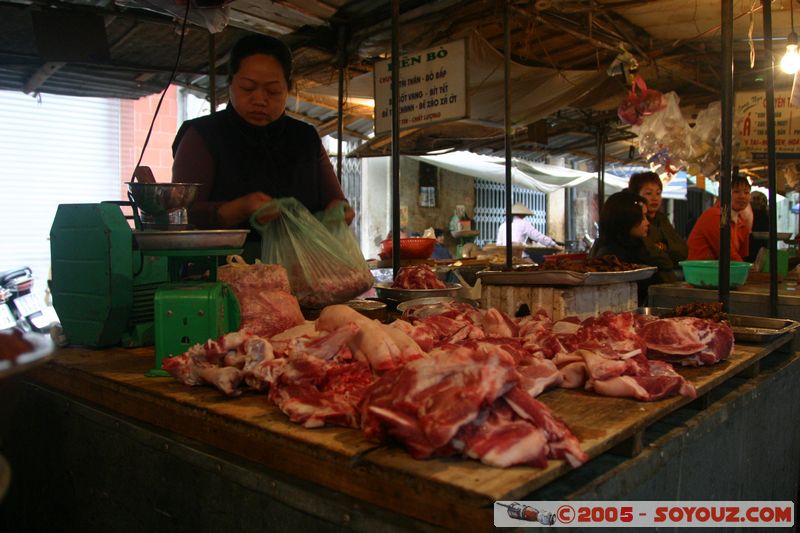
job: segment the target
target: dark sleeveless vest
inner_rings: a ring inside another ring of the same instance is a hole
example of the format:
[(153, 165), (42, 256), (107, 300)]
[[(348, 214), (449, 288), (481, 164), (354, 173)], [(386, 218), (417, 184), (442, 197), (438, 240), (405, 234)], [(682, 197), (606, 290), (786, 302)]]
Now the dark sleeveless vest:
[(321, 142), (314, 127), (285, 115), (266, 126), (260, 127), (249, 124), (236, 113), (230, 103), (225, 110), (206, 116), (184, 122), (177, 133), (172, 146), (173, 157), (182, 138), (189, 126), (195, 128), (207, 144), (215, 165), (215, 180), (208, 201), (229, 201), (252, 192), (261, 191), (273, 197), (295, 197), (313, 213), (322, 210), (320, 165)]

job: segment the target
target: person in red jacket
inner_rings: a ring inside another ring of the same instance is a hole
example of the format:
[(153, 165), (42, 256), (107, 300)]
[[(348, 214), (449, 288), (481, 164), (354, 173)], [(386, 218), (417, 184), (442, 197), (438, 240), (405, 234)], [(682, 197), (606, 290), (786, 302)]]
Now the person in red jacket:
[[(749, 252), (749, 235), (751, 231), (753, 220), (753, 214), (750, 205), (750, 183), (744, 175), (736, 175), (731, 181), (731, 236), (730, 259), (742, 262)], [(718, 204), (704, 212), (697, 221), (688, 238), (688, 260), (719, 259), (720, 251), (720, 208)]]

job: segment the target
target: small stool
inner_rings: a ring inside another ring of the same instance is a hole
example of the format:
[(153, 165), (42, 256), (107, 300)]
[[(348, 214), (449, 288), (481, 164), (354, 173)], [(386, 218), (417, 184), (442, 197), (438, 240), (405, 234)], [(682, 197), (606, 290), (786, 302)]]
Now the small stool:
[(161, 367), (163, 360), (186, 352), (193, 345), (217, 338), (227, 333), (238, 329), (240, 322), (240, 312), (238, 303), (232, 291), (226, 284), (217, 282), (181, 282), (162, 285), (155, 290), (154, 301), (155, 345), (155, 368), (147, 372), (148, 376), (169, 376)]

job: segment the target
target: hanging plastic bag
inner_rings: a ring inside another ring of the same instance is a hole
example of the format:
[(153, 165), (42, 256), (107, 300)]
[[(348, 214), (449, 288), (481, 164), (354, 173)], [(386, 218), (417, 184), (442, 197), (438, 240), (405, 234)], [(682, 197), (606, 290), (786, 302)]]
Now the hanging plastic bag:
[(359, 271), (365, 283), (370, 283), (365, 290), (369, 290), (374, 279), (368, 265), (364, 259), (363, 254), (355, 237), (347, 224), (345, 217), (345, 212), (348, 205), (344, 202), (340, 202), (333, 207), (319, 212), (314, 215), (331, 234), (334, 238), (345, 250), (346, 257), (355, 269)]
[(637, 75), (634, 79), (630, 90), (625, 99), (618, 108), (618, 116), (620, 120), (628, 124), (635, 125), (640, 125), (642, 122), (642, 117), (650, 115), (659, 111), (666, 106), (666, 102), (662, 93), (656, 90), (648, 89), (644, 79)]
[(640, 126), (634, 126), (630, 129), (638, 135), (640, 153), (658, 173), (674, 174), (678, 170), (687, 166), (691, 153), (689, 141), (691, 130), (688, 122), (683, 116), (679, 104), (680, 100), (676, 93), (670, 92), (664, 95), (665, 106), (663, 110), (643, 118)]
[[(318, 220), (295, 198), (280, 198), (272, 201), (251, 216), (251, 225), (261, 233), (262, 245), (261, 257), (263, 262), (283, 265), (287, 271), (292, 291), (302, 306), (316, 308), (344, 302), (368, 290), (372, 285), (373, 279), (360, 251), (349, 250)], [(278, 216), (265, 224), (257, 223), (258, 216), (277, 212)]]

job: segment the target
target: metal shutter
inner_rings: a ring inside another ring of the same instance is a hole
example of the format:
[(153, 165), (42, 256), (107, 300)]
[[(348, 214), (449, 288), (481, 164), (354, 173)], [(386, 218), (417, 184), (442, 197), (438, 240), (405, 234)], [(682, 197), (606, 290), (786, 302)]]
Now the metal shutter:
[(43, 295), (49, 273), (50, 257), (48, 236), (57, 206), (61, 203), (86, 203), (120, 198), (120, 102), (114, 99), (86, 98), (44, 94), (38, 99), (19, 92), (0, 91), (0, 271), (25, 266), (32, 267), (35, 276), (34, 289)]

